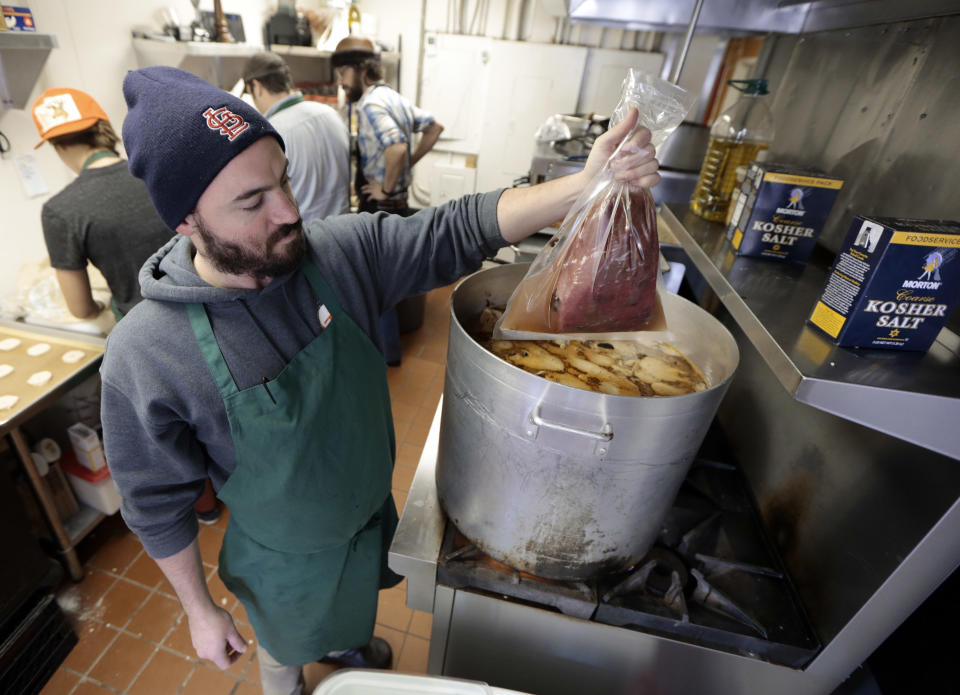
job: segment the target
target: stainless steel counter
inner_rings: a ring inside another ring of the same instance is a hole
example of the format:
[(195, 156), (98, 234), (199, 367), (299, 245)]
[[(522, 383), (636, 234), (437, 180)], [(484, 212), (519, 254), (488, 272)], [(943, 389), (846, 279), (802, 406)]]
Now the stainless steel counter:
[(55, 374), (48, 383), (41, 387), (32, 388), (29, 396), (23, 396), (23, 401), (7, 415), (0, 415), (0, 435), (9, 435), (59, 545), (71, 577), (77, 582), (83, 578), (83, 570), (76, 552), (76, 544), (104, 518), (104, 514), (83, 504), (79, 504), (79, 511), (65, 521), (61, 520), (48, 485), (40, 475), (32, 459), (29, 444), (21, 429), (22, 425), (47, 408), (72, 388), (97, 371), (101, 362), (106, 339), (96, 336), (0, 319), (0, 328), (8, 329), (5, 333), (27, 340), (32, 339), (38, 342), (49, 341), (61, 348), (80, 348), (90, 353), (78, 363), (66, 365), (56, 360), (55, 365), (46, 364)]
[(85, 379), (97, 371), (101, 362), (106, 340), (98, 336), (49, 327), (26, 324), (18, 321), (0, 320), (0, 329), (8, 329), (17, 337), (27, 340), (32, 339), (38, 342), (52, 340), (60, 347), (85, 350), (90, 354), (74, 365), (67, 365), (59, 363), (50, 381), (41, 387), (31, 388), (29, 394), (24, 394), (20, 402), (10, 411), (0, 414), (0, 434), (6, 433), (29, 419), (46, 408), (58, 398)]
[(407, 606), (412, 609), (433, 613), (437, 566), (446, 522), (439, 503), (435, 479), (443, 398), (439, 402), (401, 515), (401, 519), (389, 550), (388, 561), (390, 569), (407, 578)]
[(840, 348), (806, 322), (827, 280), (830, 259), (816, 256), (804, 266), (772, 262), (764, 259), (736, 256), (720, 224), (707, 222), (690, 212), (686, 206), (662, 206), (660, 223), (668, 228), (717, 297), (745, 333), (784, 388), (797, 401), (960, 460), (960, 438), (954, 429), (960, 420), (960, 338), (945, 328), (927, 353)]

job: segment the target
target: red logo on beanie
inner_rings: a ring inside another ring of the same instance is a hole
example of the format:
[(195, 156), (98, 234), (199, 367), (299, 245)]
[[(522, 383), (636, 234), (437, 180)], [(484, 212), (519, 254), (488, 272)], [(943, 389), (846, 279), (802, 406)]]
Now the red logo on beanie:
[(238, 136), (248, 128), (250, 124), (244, 120), (241, 116), (230, 111), (225, 106), (218, 109), (207, 108), (203, 115), (206, 119), (207, 125), (211, 130), (218, 131), (221, 135), (225, 135), (231, 143)]

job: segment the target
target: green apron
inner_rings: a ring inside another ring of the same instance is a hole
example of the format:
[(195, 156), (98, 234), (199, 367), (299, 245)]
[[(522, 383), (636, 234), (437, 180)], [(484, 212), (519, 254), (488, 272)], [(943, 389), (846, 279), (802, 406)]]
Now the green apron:
[(203, 304), (186, 305), (193, 330), (224, 400), (238, 466), (218, 493), (231, 512), (220, 555), (219, 572), (224, 584), (243, 602), (260, 644), (282, 665), (301, 665), (321, 658), (330, 651), (356, 647), (369, 643), (375, 622), (378, 590), (398, 583), (401, 578), (386, 567), (386, 553), (398, 520), (391, 489), (395, 442), (384, 361), (374, 345), (344, 311), (315, 266), (306, 260), (301, 268), (318, 296), (318, 317), (332, 317), (327, 326), (289, 362), (275, 379), (238, 391), (218, 346)]

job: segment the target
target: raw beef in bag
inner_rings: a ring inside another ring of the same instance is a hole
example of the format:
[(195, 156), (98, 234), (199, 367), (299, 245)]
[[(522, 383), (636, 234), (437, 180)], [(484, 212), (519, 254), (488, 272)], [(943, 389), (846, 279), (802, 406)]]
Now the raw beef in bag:
[[(529, 271), (514, 292), (494, 334), (501, 339), (585, 338), (585, 333), (601, 339), (639, 330), (655, 331), (665, 329), (658, 289), (660, 284), (659, 251), (655, 205), (650, 192), (615, 181), (609, 165), (635, 133), (636, 127), (620, 144), (599, 173), (573, 205), (557, 233), (534, 260)], [(658, 148), (682, 121), (694, 98), (674, 85), (631, 68), (623, 84), (620, 101), (612, 116), (611, 125), (621, 122), (634, 107), (640, 112), (637, 127), (646, 126), (652, 133), (652, 143)]]

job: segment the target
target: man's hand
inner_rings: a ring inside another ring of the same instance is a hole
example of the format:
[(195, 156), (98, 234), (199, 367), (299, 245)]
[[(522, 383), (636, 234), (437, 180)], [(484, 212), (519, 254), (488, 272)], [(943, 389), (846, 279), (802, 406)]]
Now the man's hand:
[(211, 660), (222, 670), (228, 669), (247, 649), (247, 643), (237, 630), (232, 618), (228, 612), (217, 606), (211, 604), (206, 608), (188, 617), (191, 640), (199, 658)]
[(375, 181), (372, 181), (362, 186), (361, 191), (366, 195), (368, 199), (375, 200), (386, 200), (387, 198), (380, 183)]
[[(659, 163), (655, 158), (655, 150), (650, 142), (651, 134), (647, 128), (640, 126), (628, 142), (624, 143), (615, 160), (611, 162), (610, 169), (617, 181), (636, 187), (650, 188), (660, 182)], [(590, 180), (599, 173), (604, 164), (634, 127), (637, 121), (638, 113), (634, 107), (625, 119), (596, 139), (583, 170), (584, 178)]]

